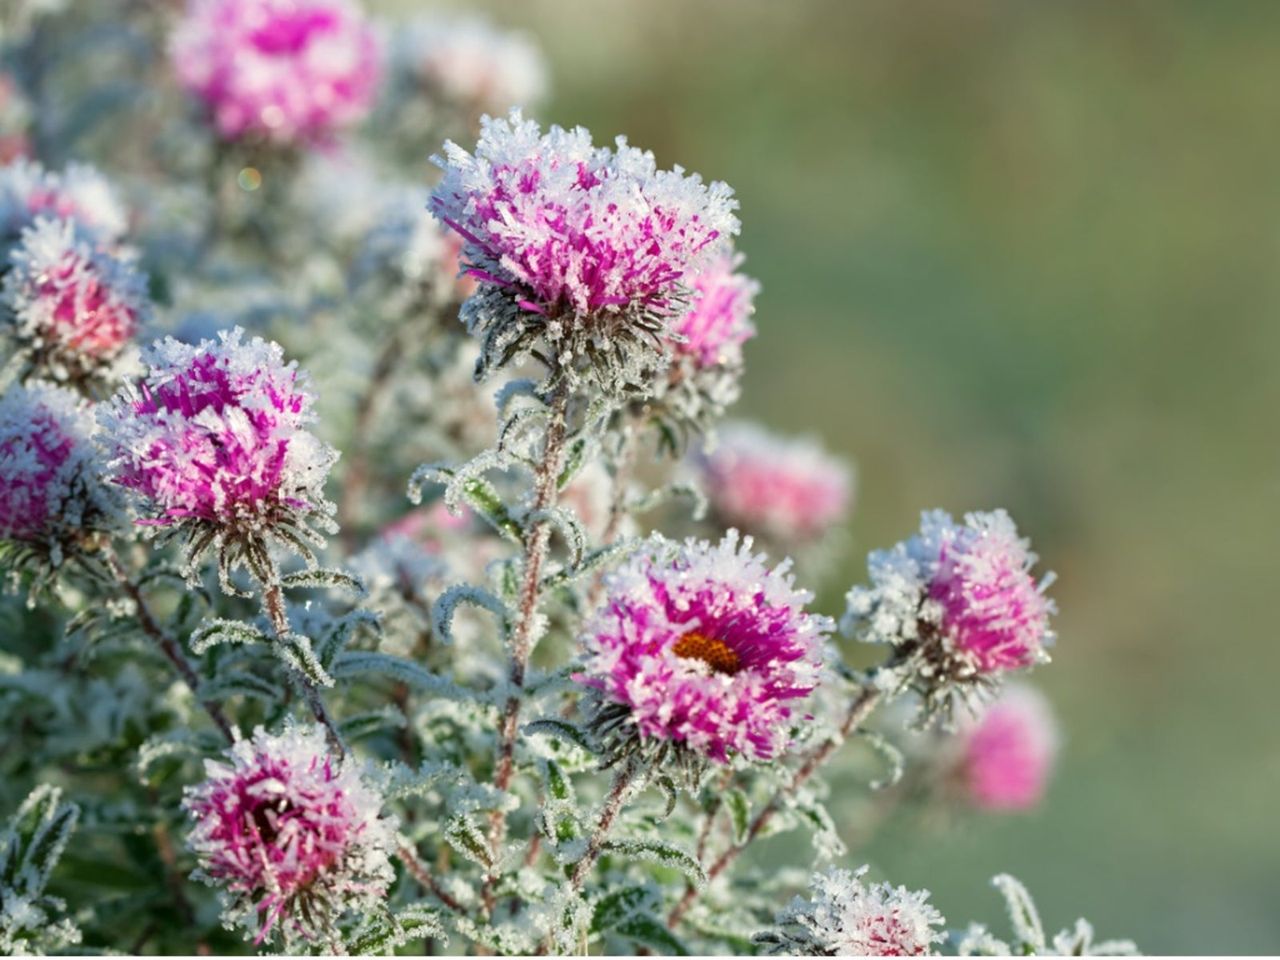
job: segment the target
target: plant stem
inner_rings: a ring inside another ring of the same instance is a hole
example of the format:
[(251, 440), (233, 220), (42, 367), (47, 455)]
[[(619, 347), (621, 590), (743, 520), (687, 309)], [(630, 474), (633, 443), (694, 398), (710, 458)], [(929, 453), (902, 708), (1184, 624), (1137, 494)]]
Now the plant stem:
[[(511, 653), (509, 677), (512, 693), (505, 705), (500, 727), (495, 765), (494, 785), (497, 790), (507, 790), (514, 774), (514, 751), (526, 673), (532, 646), (533, 629), (538, 613), (542, 569), (546, 560), (550, 543), (551, 527), (546, 520), (538, 520), (526, 534), (522, 580), (518, 596), (519, 607), (510, 639)], [(544, 511), (554, 506), (557, 497), (559, 476), (563, 468), (569, 394), (568, 380), (553, 369), (549, 418), (546, 429), (543, 455), (534, 477), (533, 511)], [(496, 864), (506, 829), (506, 819), (503, 811), (494, 811), (490, 818), (490, 845)], [(486, 879), (482, 893), (488, 911), (492, 911), (492, 876)]]
[[(290, 673), (317, 722), (324, 726), (331, 748), (341, 760), (346, 754), (346, 747), (316, 685), (300, 669), (292, 668)], [(273, 569), (270, 581), (262, 583), (262, 601), (263, 609), (271, 625), (277, 641), (283, 643), (290, 633), (283, 590), (278, 577)]]
[[(796, 772), (789, 786), (778, 792), (752, 821), (744, 839), (725, 850), (706, 873), (708, 884), (724, 872), (759, 835), (781, 808), (786, 798), (795, 794), (869, 716), (880, 702), (883, 693), (876, 687), (869, 685), (864, 687), (853, 701), (836, 737), (827, 740), (811, 752)], [(688, 885), (684, 895), (668, 917), (668, 926), (674, 928), (696, 899), (698, 891), (696, 887)]]
[[(102, 554), (109, 570), (117, 583), (133, 603), (138, 621), (144, 633), (154, 641), (192, 693), (199, 697), (200, 679), (195, 669), (187, 659), (176, 640), (161, 627), (152, 613), (139, 586), (130, 576), (111, 547), (103, 547)], [(220, 704), (212, 700), (200, 699), (201, 705), (228, 743), (234, 743), (236, 738)]]
[(401, 844), (397, 851), (400, 858), (408, 871), (423, 889), (431, 893), (447, 907), (455, 912), (465, 914), (467, 909), (455, 898), (446, 892), (418, 859), (415, 852), (406, 844)]

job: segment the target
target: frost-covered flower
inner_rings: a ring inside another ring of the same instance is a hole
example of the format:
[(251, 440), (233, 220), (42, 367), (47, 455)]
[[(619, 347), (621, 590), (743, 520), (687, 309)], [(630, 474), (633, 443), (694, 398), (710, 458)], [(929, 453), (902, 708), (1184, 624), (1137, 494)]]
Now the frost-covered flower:
[(228, 141), (257, 136), (281, 144), (325, 142), (341, 129), (363, 118), (376, 98), (382, 60), (374, 29), (351, 0), (191, 0), (171, 40), (171, 59), (180, 83), (206, 105), (219, 135)]
[(693, 279), (690, 308), (676, 325), (676, 332), (684, 338), (675, 346), (677, 353), (690, 355), (699, 368), (741, 364), (742, 345), (756, 333), (751, 320), (754, 309), (754, 299), (759, 291), (759, 282), (738, 271), (743, 259), (741, 255), (731, 256), (725, 255), (714, 260)]
[(679, 168), (658, 171), (653, 155), (630, 146), (620, 137), (615, 150), (594, 146), (588, 130), (551, 127), (546, 133), (515, 109), (507, 119), (485, 118), (475, 156), (449, 141), (442, 156), (433, 159), (445, 172), (429, 203), (433, 214), (463, 237), (465, 266), (480, 284), (480, 294), (470, 299), (465, 312), (469, 327), (500, 357), (543, 336), (555, 346), (565, 367), (584, 356), (602, 364), (644, 349), (661, 349), (661, 340), (682, 305), (687, 278), (720, 253), (738, 228), (732, 191), (719, 181), (708, 185)]
[(225, 761), (205, 761), (206, 780), (186, 790), (184, 806), (195, 823), (188, 840), (200, 863), (199, 878), (225, 890), (226, 920), (241, 924), (261, 942), (280, 926), (287, 940), (293, 933), (314, 940), (345, 911), (357, 911), (383, 898), (394, 876), (389, 857), (394, 844), (396, 821), (381, 816), (383, 797), (362, 777), (351, 757), (340, 760), (329, 754), (322, 727), (290, 725), (277, 735), (258, 727), (251, 740), (241, 740), (228, 750)]
[(734, 422), (717, 429), (715, 445), (695, 459), (713, 511), (727, 525), (735, 525), (781, 544), (795, 544), (813, 540), (843, 521), (852, 498), (853, 478), (850, 468), (824, 450), (815, 440), (805, 437), (782, 437), (749, 422)]
[(193, 346), (168, 338), (154, 343), (142, 356), (148, 372), (137, 385), (126, 386), (99, 414), (111, 452), (115, 482), (137, 494), (151, 514), (143, 523), (164, 528), (194, 521), (222, 537), (222, 542), (256, 540), (287, 527), (295, 534), (303, 532), (302, 521), (332, 511), (323, 494), (324, 482), (337, 454), (305, 428), (312, 421), (312, 397), (295, 363), (285, 363), (280, 345), (255, 338), (246, 342), (239, 327)]
[(36, 162), (20, 159), (0, 168), (0, 240), (15, 241), (22, 230), (41, 217), (71, 220), (79, 231), (92, 241), (110, 244), (119, 240), (127, 229), (128, 215), (112, 187), (102, 175), (92, 168), (81, 164), (71, 164), (61, 173), (48, 171)]
[(6, 309), (0, 318), (11, 326), (18, 343), (32, 354), (35, 368), (56, 379), (74, 379), (109, 365), (123, 350), (150, 312), (145, 280), (129, 259), (108, 250), (96, 249), (78, 235), (72, 221), (41, 219), (23, 232), (21, 243), (10, 256), (10, 269), (5, 276), (0, 301)]
[(794, 707), (818, 685), (823, 641), (831, 626), (827, 618), (805, 611), (813, 595), (795, 587), (785, 563), (770, 570), (763, 555), (752, 553), (752, 541), (732, 531), (718, 545), (692, 539), (680, 545), (654, 534), (625, 564), (605, 579), (605, 602), (583, 629), (584, 669), (577, 679), (598, 694), (595, 726), (618, 752), (652, 743), (659, 749), (672, 744), (699, 757), (724, 762), (733, 754), (760, 761), (775, 757), (788, 746)]
[(988, 686), (1000, 674), (1048, 661), (1047, 648), (1055, 638), (1048, 619), (1055, 609), (1045, 592), (1052, 575), (1037, 583), (1030, 571), (1037, 559), (1007, 513), (999, 510), (985, 513), (969, 513), (959, 525), (944, 511), (924, 512), (919, 534), (887, 551), (874, 551), (868, 558), (871, 586), (856, 586), (849, 591), (843, 629), (867, 641), (892, 644), (912, 666), (908, 679), (925, 694), (927, 714), (967, 686)]
[(433, 98), (442, 98), (472, 113), (503, 113), (516, 106), (532, 106), (545, 98), (548, 89), (547, 66), (540, 50), (530, 37), (520, 32), (500, 30), (478, 15), (437, 15), (414, 18), (398, 27), (393, 54), (398, 68), (416, 78)]
[(975, 806), (990, 811), (1012, 811), (1030, 809), (1041, 800), (1055, 761), (1059, 742), (1058, 727), (1047, 699), (1035, 688), (1020, 683), (1008, 687), (975, 719), (960, 731), (961, 751), (959, 773), (966, 795)]
[(812, 876), (809, 899), (798, 897), (776, 917), (776, 929), (757, 935), (755, 939), (770, 953), (821, 956), (925, 956), (938, 954), (935, 945), (944, 940), (944, 918), (928, 901), (929, 891), (914, 891), (884, 883), (867, 886), (861, 881), (868, 868), (864, 866), (853, 872), (835, 868)]

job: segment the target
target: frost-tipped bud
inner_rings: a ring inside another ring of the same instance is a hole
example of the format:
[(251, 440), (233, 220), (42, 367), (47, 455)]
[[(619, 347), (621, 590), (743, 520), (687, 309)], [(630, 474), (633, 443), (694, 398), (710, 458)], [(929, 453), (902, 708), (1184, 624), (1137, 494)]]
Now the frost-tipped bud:
[(365, 117), (376, 97), (382, 59), (374, 30), (355, 3), (348, 0), (191, 0), (171, 40), (171, 60), (180, 84), (204, 104), (220, 137), (232, 141), (255, 137), (286, 146), (329, 141), (336, 132)]
[(10, 254), (10, 267), (0, 292), (1, 318), (10, 328), (18, 345), (30, 358), (30, 369), (53, 380), (81, 383), (107, 372), (151, 312), (145, 280), (130, 260), (118, 254), (93, 247), (79, 236), (72, 221), (41, 219), (23, 231), (20, 245)]
[(24, 229), (41, 217), (70, 220), (81, 234), (94, 243), (113, 244), (125, 234), (128, 222), (127, 212), (111, 186), (99, 172), (85, 165), (70, 164), (63, 173), (48, 172), (38, 163), (19, 159), (0, 169), (0, 242), (15, 242)]
[(595, 692), (593, 726), (613, 758), (650, 749), (685, 760), (695, 772), (700, 758), (726, 763), (732, 754), (766, 762), (785, 750), (792, 738), (792, 726), (803, 719), (792, 711), (818, 684), (824, 639), (831, 626), (827, 618), (805, 611), (813, 595), (795, 587), (786, 562), (770, 570), (763, 555), (752, 552), (752, 541), (731, 531), (718, 545), (691, 539), (680, 545), (654, 534), (625, 564), (605, 579), (605, 602), (583, 628), (584, 668), (577, 680)]
[(809, 898), (798, 897), (776, 917), (776, 928), (755, 937), (768, 953), (819, 956), (927, 956), (938, 954), (935, 945), (944, 940), (942, 915), (928, 902), (929, 891), (913, 891), (885, 883), (866, 885), (861, 881), (868, 868), (864, 866), (853, 872), (835, 868), (812, 876)]
[(1044, 592), (1053, 577), (1037, 582), (1030, 571), (1037, 559), (1007, 513), (999, 510), (987, 513), (970, 513), (960, 525), (943, 511), (924, 512), (919, 534), (887, 551), (874, 551), (867, 560), (871, 586), (856, 586), (847, 594), (847, 610), (842, 625), (847, 634), (867, 641), (891, 644), (898, 649), (897, 663), (905, 681), (924, 695), (926, 717), (951, 707), (957, 697), (969, 700), (993, 687), (1001, 675), (1046, 661), (1054, 636), (1049, 620), (1056, 608)]
[(748, 422), (734, 422), (717, 430), (714, 446), (695, 459), (713, 512), (722, 523), (739, 527), (791, 548), (812, 542), (844, 520), (852, 498), (853, 480), (851, 468), (827, 453), (815, 440), (804, 437), (782, 437)]
[(545, 98), (548, 87), (547, 66), (541, 51), (531, 38), (522, 33), (500, 30), (478, 15), (436, 15), (413, 18), (397, 32), (393, 54), (396, 67), (417, 82), (433, 102), (443, 101), (467, 115), (504, 113), (516, 106), (531, 107)]
[(0, 539), (14, 541), (37, 550), (57, 567), (65, 551), (96, 533), (114, 528), (120, 521), (119, 505), (102, 478), (102, 460), (93, 440), (94, 420), (81, 399), (68, 390), (41, 382), (11, 387), (0, 399)]
[(962, 726), (959, 739), (960, 751), (957, 773), (966, 797), (977, 808), (992, 811), (1019, 811), (1035, 807), (1042, 798), (1056, 759), (1059, 743), (1058, 726), (1047, 698), (1035, 688), (1020, 683), (1008, 687), (974, 720)]
[(450, 141), (435, 161), (446, 173), (429, 201), (433, 214), (464, 238), (464, 263), (480, 286), (463, 311), (469, 327), (485, 343), (484, 366), (498, 366), (545, 339), (562, 369), (587, 369), (603, 387), (645, 381), (664, 356), (666, 335), (686, 307), (686, 279), (721, 252), (738, 228), (732, 191), (722, 183), (707, 184), (680, 169), (658, 171), (653, 154), (632, 148), (620, 137), (615, 149), (594, 146), (588, 130), (552, 127), (546, 132), (515, 109), (507, 119), (485, 118), (474, 156)]
[(333, 507), (323, 497), (323, 486), (337, 453), (305, 428), (313, 419), (305, 377), (292, 362), (285, 363), (281, 346), (255, 338), (246, 343), (243, 330), (238, 328), (192, 346), (166, 337), (143, 352), (147, 374), (136, 384), (127, 385), (98, 413), (111, 452), (114, 481), (136, 494), (148, 516), (138, 523), (163, 528), (191, 527), (193, 542), (203, 549), (216, 542), (226, 565), (228, 547), (247, 551), (243, 556), (253, 570), (261, 543), (270, 538), (302, 549), (301, 537), (316, 541), (307, 524), (313, 521), (328, 530)]
[(241, 925), (259, 943), (278, 931), (287, 945), (296, 938), (330, 940), (341, 915), (372, 906), (383, 898), (394, 876), (390, 861), (396, 831), (395, 819), (382, 817), (383, 797), (362, 776), (351, 757), (339, 761), (327, 751), (325, 732), (319, 727), (289, 726), (278, 736), (258, 727), (251, 740), (242, 740), (227, 751), (225, 761), (205, 761), (206, 780), (186, 790), (184, 806), (195, 823), (188, 840), (200, 863), (198, 878), (223, 890), (226, 922)]

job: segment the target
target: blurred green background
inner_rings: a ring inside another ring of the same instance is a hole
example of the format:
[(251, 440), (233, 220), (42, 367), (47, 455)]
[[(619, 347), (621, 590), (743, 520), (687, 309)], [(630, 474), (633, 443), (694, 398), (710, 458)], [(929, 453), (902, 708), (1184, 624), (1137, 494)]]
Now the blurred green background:
[(561, 124), (587, 124), (602, 141), (622, 132), (660, 158), (732, 183), (741, 199), (748, 269), (763, 281), (742, 412), (787, 430), (812, 431), (859, 464), (860, 490), (847, 566), (832, 576), (823, 602), (837, 612), (844, 587), (864, 573), (860, 554), (909, 534), (921, 507), (1009, 508), (1060, 580), (1057, 658), (1036, 677), (1057, 703), (1068, 741), (1048, 802), (1035, 815), (974, 820), (947, 834), (907, 824), (879, 836), (863, 853), (894, 881), (928, 887), (950, 920), (999, 919), (1000, 905), (986, 878), (1005, 869), (1027, 882), (1054, 930), (1085, 914), (1104, 936), (1132, 936), (1152, 954), (1280, 951), (1280, 726), (1277, 722), (1276, 535), (1280, 528), (1280, 188), (1280, 3), (1100, 2), (678, 2), (527, 2), (477, 5), (536, 36), (550, 57), (556, 99), (542, 115)]

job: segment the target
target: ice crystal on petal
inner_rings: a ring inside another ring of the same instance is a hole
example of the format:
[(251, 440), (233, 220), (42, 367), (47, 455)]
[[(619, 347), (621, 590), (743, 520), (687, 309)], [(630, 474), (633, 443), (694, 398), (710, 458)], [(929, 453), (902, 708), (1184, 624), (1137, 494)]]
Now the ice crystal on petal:
[(76, 231), (73, 222), (41, 219), (23, 232), (20, 246), (13, 251), (0, 297), (18, 342), (31, 352), (35, 368), (58, 380), (72, 380), (108, 366), (121, 352), (150, 313), (145, 279), (124, 256), (91, 247)]
[(764, 556), (752, 552), (752, 541), (731, 531), (719, 544), (691, 540), (679, 545), (655, 534), (624, 565), (606, 578), (606, 600), (583, 629), (585, 667), (578, 680), (596, 691), (602, 701), (595, 717), (626, 738), (673, 744), (703, 758), (726, 763), (732, 754), (756, 760), (771, 760), (787, 747), (794, 708), (818, 683), (823, 640), (831, 626), (826, 618), (804, 610), (813, 595), (795, 587), (785, 564), (770, 570)]
[[(653, 154), (631, 147), (620, 137), (615, 149), (594, 146), (588, 130), (552, 127), (546, 132), (515, 109), (507, 119), (485, 118), (474, 156), (450, 141), (435, 161), (446, 173), (430, 199), (431, 212), (465, 239), (464, 263), (481, 288), (464, 312), (470, 328), (504, 358), (512, 349), (527, 348), (544, 336), (567, 366), (584, 359), (591, 364), (605, 364), (605, 355), (663, 353), (663, 336), (683, 306), (688, 278), (722, 252), (738, 228), (731, 189), (719, 182), (708, 184), (678, 168), (658, 171)], [(633, 363), (624, 363), (626, 373), (638, 376)]]
[(544, 98), (548, 90), (547, 66), (539, 48), (529, 37), (519, 32), (502, 31), (476, 15), (438, 15), (413, 18), (398, 31), (393, 53), (397, 67), (415, 77), (433, 98), (442, 98), (472, 113), (501, 113), (517, 106), (532, 106)]
[(271, 525), (329, 509), (322, 490), (337, 453), (307, 430), (313, 400), (295, 363), (284, 363), (281, 346), (255, 338), (246, 342), (241, 328), (221, 333), (218, 340), (189, 345), (167, 337), (143, 353), (147, 373), (137, 385), (127, 385), (99, 415), (113, 456), (115, 482), (135, 492), (151, 510), (151, 525), (170, 526), (190, 520), (246, 535), (268, 532)]
[(926, 694), (925, 713), (932, 714), (959, 694), (980, 692), (1002, 674), (1044, 662), (1055, 636), (1048, 621), (1055, 608), (1045, 592), (1052, 575), (1037, 583), (1030, 572), (1037, 559), (1005, 510), (969, 514), (959, 525), (945, 511), (924, 512), (919, 534), (887, 551), (875, 551), (867, 559), (871, 585), (853, 587), (847, 595), (847, 609), (842, 624), (846, 632), (865, 640), (893, 645), (915, 665), (906, 679)]
[(93, 241), (112, 243), (123, 237), (128, 224), (128, 216), (115, 191), (102, 175), (92, 168), (81, 164), (70, 164), (63, 173), (48, 172), (39, 164), (21, 158), (0, 169), (0, 240), (15, 241), (23, 229), (40, 217), (71, 220), (82, 234)]
[(676, 331), (682, 338), (676, 348), (677, 352), (692, 356), (699, 368), (740, 364), (743, 344), (756, 333), (750, 319), (754, 311), (754, 299), (759, 291), (759, 282), (737, 271), (743, 258), (725, 255), (714, 260), (693, 279), (690, 307), (676, 326)]
[(1059, 739), (1057, 724), (1047, 699), (1034, 687), (1018, 684), (1009, 686), (976, 719), (966, 724), (960, 732), (962, 748), (961, 773), (967, 794), (974, 806), (993, 811), (1028, 810), (1040, 801), (1056, 757)]
[(184, 804), (194, 823), (188, 842), (200, 862), (199, 878), (224, 890), (227, 922), (240, 924), (260, 942), (282, 926), (286, 943), (293, 934), (309, 939), (330, 938), (337, 918), (343, 913), (380, 902), (394, 876), (389, 857), (394, 844), (396, 821), (381, 816), (383, 797), (365, 780), (350, 757), (340, 761), (328, 752), (324, 731), (317, 726), (288, 725), (280, 735), (257, 728), (251, 740), (242, 740), (228, 750), (225, 761), (206, 761), (206, 780), (187, 789)]
[(171, 59), (180, 84), (204, 103), (220, 136), (230, 141), (254, 136), (283, 144), (307, 144), (329, 140), (337, 131), (365, 117), (376, 96), (381, 68), (381, 54), (375, 32), (355, 3), (348, 0), (191, 0), (171, 40)]
[(47, 545), (55, 551), (71, 540), (114, 525), (119, 509), (103, 481), (100, 456), (93, 440), (94, 422), (83, 401), (69, 390), (39, 381), (12, 387), (0, 398), (0, 538)]
[(844, 519), (852, 497), (853, 479), (851, 470), (845, 464), (826, 453), (816, 441), (803, 437), (790, 438), (775, 435), (752, 423), (735, 422), (717, 429), (714, 446), (696, 459), (712, 509), (725, 522), (769, 538), (776, 543), (792, 544), (814, 539)]
[(809, 899), (798, 897), (776, 917), (776, 929), (756, 937), (769, 953), (784, 954), (848, 956), (919, 956), (936, 955), (936, 945), (946, 939), (940, 929), (945, 919), (928, 901), (929, 891), (913, 891), (885, 883), (867, 885), (861, 880), (868, 868), (864, 866), (853, 872), (835, 868), (812, 876)]

